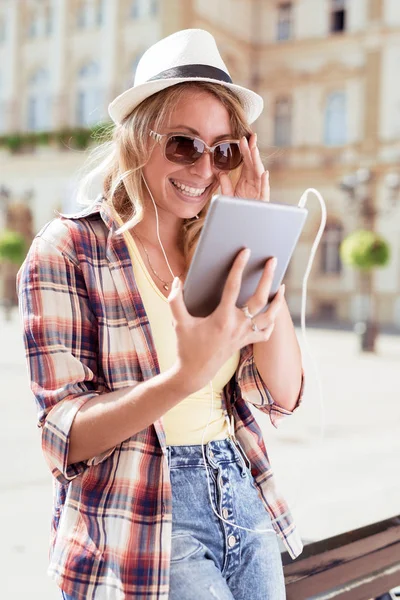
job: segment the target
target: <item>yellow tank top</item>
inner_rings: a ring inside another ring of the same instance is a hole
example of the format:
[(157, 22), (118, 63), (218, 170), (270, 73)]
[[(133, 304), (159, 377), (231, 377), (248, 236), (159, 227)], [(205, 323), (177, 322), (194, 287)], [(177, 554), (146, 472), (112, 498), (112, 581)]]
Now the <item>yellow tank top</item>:
[[(132, 235), (127, 230), (124, 234), (129, 251), (135, 278), (150, 325), (161, 373), (165, 371), (173, 365), (176, 359), (176, 337), (174, 328), (172, 324), (172, 316), (167, 298), (160, 292), (151, 277), (143, 261)], [(203, 433), (210, 416), (211, 400), (211, 388), (209, 384), (203, 388), (187, 397), (162, 416), (163, 425), (165, 432), (167, 445), (184, 445), (201, 444)], [(224, 439), (228, 436), (228, 429), (221, 403), (222, 391), (237, 369), (240, 354), (239, 350), (228, 360), (218, 372), (212, 381), (214, 393), (213, 409), (209, 424), (204, 439), (204, 444), (211, 440)], [(123, 222), (120, 217), (116, 214), (116, 219), (120, 226)]]

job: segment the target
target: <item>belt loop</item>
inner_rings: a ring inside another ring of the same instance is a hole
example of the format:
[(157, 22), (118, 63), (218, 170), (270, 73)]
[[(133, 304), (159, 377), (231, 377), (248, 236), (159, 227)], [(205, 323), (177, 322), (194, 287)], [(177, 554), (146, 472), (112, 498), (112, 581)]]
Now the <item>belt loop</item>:
[(165, 454), (167, 461), (168, 466), (170, 469), (171, 463), (171, 448), (170, 446), (166, 446), (165, 450)]

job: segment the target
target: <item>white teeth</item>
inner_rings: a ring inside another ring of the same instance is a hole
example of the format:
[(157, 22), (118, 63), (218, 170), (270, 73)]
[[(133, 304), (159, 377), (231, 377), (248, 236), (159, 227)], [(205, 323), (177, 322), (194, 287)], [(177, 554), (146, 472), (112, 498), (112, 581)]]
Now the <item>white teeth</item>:
[(184, 195), (192, 196), (194, 197), (202, 195), (206, 189), (206, 187), (202, 188), (194, 188), (183, 184), (177, 181), (173, 180), (171, 180), (174, 186), (175, 186), (183, 192), (186, 194)]

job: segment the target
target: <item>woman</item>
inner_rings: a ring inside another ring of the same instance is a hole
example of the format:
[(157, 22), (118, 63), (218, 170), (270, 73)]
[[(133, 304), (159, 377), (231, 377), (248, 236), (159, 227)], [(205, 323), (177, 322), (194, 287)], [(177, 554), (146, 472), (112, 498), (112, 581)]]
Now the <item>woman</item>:
[(44, 453), (55, 479), (55, 500), (49, 573), (67, 599), (225, 599), (280, 600), (285, 594), (277, 533), (294, 559), (301, 551), (301, 543), (284, 500), (278, 494), (260, 431), (247, 404), (252, 403), (269, 414), (273, 424), (298, 406), (303, 388), (300, 352), (282, 288), (265, 313), (259, 313), (267, 302), (274, 264), (269, 260), (257, 291), (242, 309), (235, 307), (242, 273), (249, 254), (243, 250), (234, 262), (218, 309), (205, 319), (190, 317), (183, 300), (182, 285), (211, 197), (219, 187), (224, 194), (268, 200), (268, 182), (249, 123), (262, 112), (262, 99), (253, 92), (232, 84), (211, 34), (200, 30), (183, 30), (157, 43), (144, 54), (138, 68), (134, 86), (109, 105), (116, 127), (104, 161), (88, 178), (103, 175), (103, 194), (77, 216), (61, 216), (46, 225), (36, 237), (18, 277), (20, 304), (33, 391), (37, 400)]

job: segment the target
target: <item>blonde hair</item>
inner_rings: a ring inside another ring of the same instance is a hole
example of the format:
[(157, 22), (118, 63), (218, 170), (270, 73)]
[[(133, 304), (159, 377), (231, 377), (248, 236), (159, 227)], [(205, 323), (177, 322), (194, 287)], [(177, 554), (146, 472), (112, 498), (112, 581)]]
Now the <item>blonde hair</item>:
[[(188, 91), (209, 93), (218, 99), (228, 111), (233, 135), (237, 140), (252, 133), (246, 118), (242, 104), (234, 92), (222, 85), (205, 82), (187, 82), (167, 88), (149, 97), (136, 107), (122, 123), (114, 127), (112, 141), (103, 143), (94, 150), (89, 161), (90, 165), (100, 162), (82, 179), (78, 192), (78, 202), (86, 205), (93, 183), (98, 177), (102, 178), (102, 193), (108, 203), (118, 212), (124, 224), (116, 233), (121, 233), (135, 226), (143, 219), (144, 211), (143, 199), (145, 192), (142, 170), (147, 161), (156, 142), (149, 137), (149, 130), (161, 131), (167, 124), (174, 107)], [(210, 194), (210, 199), (199, 214), (199, 219), (184, 219), (182, 233), (183, 250), (187, 266), (189, 265), (206, 216), (214, 189)], [(240, 167), (230, 176), (237, 179), (240, 174)]]

